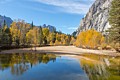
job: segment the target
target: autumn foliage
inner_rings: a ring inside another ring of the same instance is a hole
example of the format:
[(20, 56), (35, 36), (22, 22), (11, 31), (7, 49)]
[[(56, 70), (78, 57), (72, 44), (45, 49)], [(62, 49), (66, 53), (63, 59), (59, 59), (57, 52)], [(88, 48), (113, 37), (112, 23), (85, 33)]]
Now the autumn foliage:
[(96, 31), (97, 30), (91, 29), (92, 30), (88, 30), (80, 33), (77, 37), (77, 39), (75, 43), (73, 44), (78, 47), (91, 48), (95, 48), (99, 46), (104, 42), (104, 38), (101, 33)]
[(3, 25), (1, 29), (0, 27), (0, 45), (5, 46), (29, 46), (27, 47), (32, 46), (38, 46), (53, 45), (68, 45), (73, 44), (73, 43), (75, 40), (73, 36), (66, 34), (63, 33), (59, 31), (53, 30), (55, 31), (50, 31), (49, 28), (45, 28), (41, 26), (37, 26), (33, 25), (33, 21), (32, 24), (30, 24), (26, 22), (23, 20), (19, 20), (21, 19), (17, 20), (13, 21), (13, 22), (10, 26), (10, 27), (7, 26), (5, 21), (4, 20), (4, 25)]

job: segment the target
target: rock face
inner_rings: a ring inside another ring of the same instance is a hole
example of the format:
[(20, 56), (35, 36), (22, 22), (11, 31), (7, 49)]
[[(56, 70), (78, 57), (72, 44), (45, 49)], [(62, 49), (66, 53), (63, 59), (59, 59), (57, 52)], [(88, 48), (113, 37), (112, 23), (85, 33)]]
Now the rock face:
[(109, 19), (109, 13), (111, 5), (112, 0), (96, 0), (92, 6), (89, 10), (90, 11), (86, 14), (85, 18), (82, 19), (80, 25), (80, 26), (77, 31), (77, 35), (78, 34), (83, 31), (90, 29), (92, 29), (92, 28), (100, 32), (104, 33), (105, 30), (111, 27), (109, 24), (108, 17)]
[(51, 32), (57, 31), (55, 30), (57, 29), (53, 26), (44, 24), (42, 27), (44, 28), (48, 28), (50, 31)]
[(14, 21), (10, 18), (5, 16), (1, 16), (0, 14), (0, 27), (2, 27), (4, 20), (5, 20), (8, 27), (10, 27), (10, 24)]

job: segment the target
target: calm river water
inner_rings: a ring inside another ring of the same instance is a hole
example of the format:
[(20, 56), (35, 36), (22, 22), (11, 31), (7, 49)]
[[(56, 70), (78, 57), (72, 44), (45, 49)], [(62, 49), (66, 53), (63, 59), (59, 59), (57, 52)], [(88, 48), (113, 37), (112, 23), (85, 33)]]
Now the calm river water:
[(97, 55), (87, 54), (79, 56), (77, 55), (72, 55), (48, 54), (45, 53), (41, 54), (29, 53), (19, 54), (15, 53), (17, 54), (0, 54), (0, 80), (120, 80), (120, 57), (99, 56)]

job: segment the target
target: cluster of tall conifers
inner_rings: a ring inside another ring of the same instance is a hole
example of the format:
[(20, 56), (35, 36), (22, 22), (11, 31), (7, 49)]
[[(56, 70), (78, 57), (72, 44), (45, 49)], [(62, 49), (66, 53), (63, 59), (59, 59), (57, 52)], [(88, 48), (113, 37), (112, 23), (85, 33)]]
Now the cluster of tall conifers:
[(82, 32), (77, 36), (77, 41), (76, 39), (75, 45), (79, 47), (90, 48), (95, 48), (100, 46), (105, 47), (107, 47), (109, 44), (109, 48), (112, 47), (116, 49), (116, 50), (120, 52), (120, 0), (113, 0), (112, 3), (112, 4), (109, 15), (109, 22), (111, 26), (111, 28), (110, 28), (106, 31), (107, 35), (103, 36), (101, 33), (94, 30), (93, 29), (84, 31)]
[(0, 43), (1, 45), (5, 44), (10, 45), (12, 44), (12, 37), (10, 33), (10, 30), (6, 24), (5, 19), (3, 24), (4, 25), (0, 27)]
[(0, 27), (0, 45), (3, 46), (8, 46), (12, 45), (19, 46), (23, 45), (32, 46), (47, 45), (47, 44), (54, 45), (68, 45), (73, 43), (74, 41), (74, 37), (70, 36), (72, 35), (67, 35), (60, 32), (54, 31), (51, 32), (48, 28), (38, 27), (34, 25), (33, 26), (33, 21), (32, 24), (29, 24), (27, 23), (23, 20), (18, 20), (13, 22), (10, 27), (7, 26), (5, 21), (4, 19), (4, 23), (2, 27), (1, 29)]
[(109, 20), (111, 27), (108, 31), (109, 33), (109, 38), (110, 42), (119, 43), (120, 43), (120, 0), (113, 0), (110, 12), (109, 14), (110, 14)]

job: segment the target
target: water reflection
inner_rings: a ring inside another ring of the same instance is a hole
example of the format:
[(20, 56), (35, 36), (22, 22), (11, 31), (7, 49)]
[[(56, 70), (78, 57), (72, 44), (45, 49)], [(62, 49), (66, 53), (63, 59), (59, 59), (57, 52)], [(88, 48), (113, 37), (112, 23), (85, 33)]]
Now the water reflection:
[(82, 67), (85, 71), (89, 77), (90, 80), (106, 80), (109, 75), (109, 73), (107, 72), (105, 64), (100, 62), (99, 64), (97, 61), (90, 61), (89, 59), (89, 61), (85, 59), (81, 59), (80, 62)]
[(84, 57), (80, 59), (80, 63), (82, 68), (83, 68), (83, 71), (84, 69), (89, 78), (89, 80), (120, 80), (120, 57), (113, 57), (105, 56), (101, 56), (90, 54), (86, 54), (81, 56), (85, 56)]
[(79, 64), (79, 60), (74, 58), (71, 58), (67, 56), (63, 56), (52, 54), (45, 54), (26, 53), (22, 54), (0, 54), (0, 80), (88, 80), (88, 78), (86, 74), (82, 68), (81, 68)]
[(39, 79), (44, 80), (120, 80), (120, 57), (99, 56), (97, 55), (89, 54), (85, 54), (81, 56), (76, 56), (74, 55), (73, 57), (69, 55), (63, 55), (49, 54), (43, 53), (45, 54), (27, 53), (21, 54), (15, 53), (17, 54), (0, 54), (0, 80), (41, 80)]
[(18, 54), (0, 54), (0, 70), (4, 71), (5, 69), (10, 68), (11, 68), (11, 73), (14, 75), (21, 75), (22, 74), (30, 68), (32, 68), (33, 65), (36, 65), (42, 63), (46, 64), (51, 61), (54, 62), (55, 62), (56, 58), (56, 55), (54, 54), (39, 54), (31, 53), (33, 54), (30, 53), (20, 54), (16, 53)]

